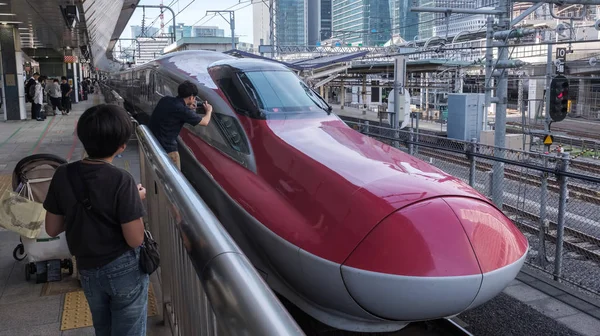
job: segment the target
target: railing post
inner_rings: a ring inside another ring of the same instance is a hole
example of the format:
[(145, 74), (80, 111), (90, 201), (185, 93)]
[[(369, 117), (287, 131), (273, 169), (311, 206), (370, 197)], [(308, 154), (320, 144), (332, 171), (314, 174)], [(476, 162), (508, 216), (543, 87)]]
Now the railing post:
[(412, 127), (411, 127), (409, 131), (409, 142), (408, 146), (409, 152), (410, 155), (414, 155), (414, 147), (413, 143), (414, 139), (414, 133)]
[(469, 185), (473, 188), (475, 183), (476, 167), (476, 156), (472, 154), (476, 153), (477, 140), (476, 138), (472, 138), (470, 143), (467, 149), (467, 155), (469, 159), (470, 163), (469, 176)]
[[(541, 172), (540, 202), (539, 225), (539, 231), (538, 235), (539, 245), (538, 260), (541, 267), (546, 267), (546, 259), (545, 236), (547, 223), (546, 220), (547, 192), (548, 182), (548, 172)], [(548, 168), (548, 159), (545, 155), (543, 158), (544, 168)]]
[(418, 150), (419, 134), (419, 125), (420, 113), (417, 113), (416, 116), (416, 135), (415, 146), (414, 150), (415, 154), (418, 154)]
[(565, 220), (566, 206), (568, 195), (567, 182), (568, 178), (560, 173), (568, 172), (569, 161), (570, 161), (569, 153), (562, 153), (562, 159), (559, 161), (560, 165), (557, 172), (559, 181), (560, 188), (557, 229), (556, 242), (555, 268), (554, 273), (554, 279), (558, 281), (561, 275), (562, 262), (563, 258), (563, 241)]
[(369, 121), (367, 120), (365, 120), (365, 132), (368, 136), (369, 131), (370, 133), (369, 126)]

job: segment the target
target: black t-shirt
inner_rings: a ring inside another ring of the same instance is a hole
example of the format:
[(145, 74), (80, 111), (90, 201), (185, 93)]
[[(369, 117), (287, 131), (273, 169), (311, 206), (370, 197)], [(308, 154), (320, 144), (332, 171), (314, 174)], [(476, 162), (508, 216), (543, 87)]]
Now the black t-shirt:
[(61, 83), (60, 88), (61, 88), (62, 96), (65, 97), (66, 95), (71, 89), (70, 85), (67, 83)]
[(153, 134), (164, 149), (168, 153), (177, 151), (177, 138), (184, 124), (188, 123), (195, 126), (202, 120), (201, 116), (186, 106), (182, 98), (176, 97), (164, 97), (160, 99), (151, 116), (149, 127)]
[[(81, 269), (90, 269), (104, 266), (131, 249), (124, 238), (121, 225), (143, 217), (145, 213), (134, 178), (126, 171), (108, 164), (81, 163), (81, 170), (89, 192), (90, 201), (94, 208), (112, 218), (114, 223), (101, 223), (104, 225), (98, 225), (97, 221), (85, 216), (85, 212), (78, 216), (74, 215), (77, 201), (68, 179), (66, 165), (59, 167), (56, 171), (51, 182), (44, 204), (44, 208), (51, 213), (65, 217), (67, 243), (71, 252), (77, 259), (77, 266)], [(69, 224), (74, 217), (78, 217), (76, 223)]]

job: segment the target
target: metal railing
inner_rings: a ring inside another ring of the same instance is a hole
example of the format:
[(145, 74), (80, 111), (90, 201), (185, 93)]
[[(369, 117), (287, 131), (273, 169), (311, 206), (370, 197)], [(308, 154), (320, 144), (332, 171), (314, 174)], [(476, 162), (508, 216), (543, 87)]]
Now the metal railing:
[[(529, 239), (530, 247), (527, 263), (546, 272), (554, 278), (575, 285), (595, 294), (600, 294), (600, 284), (597, 280), (600, 258), (600, 165), (590, 160), (572, 157), (567, 153), (548, 154), (507, 149), (484, 145), (473, 140), (469, 142), (409, 131), (402, 131), (383, 126), (376, 126), (363, 120), (358, 122), (345, 120), (347, 124), (364, 134), (371, 136), (409, 153), (464, 181), (485, 196), (490, 197), (494, 189), (492, 173), (493, 162), (503, 162), (505, 173), (502, 186), (503, 200), (502, 209)], [(504, 153), (502, 160), (495, 155), (499, 150)]]
[(145, 126), (138, 126), (136, 132), (138, 137), (142, 182), (147, 189), (148, 226), (159, 246), (161, 255), (161, 266), (158, 271), (162, 294), (165, 322), (170, 325), (173, 335), (305, 335), (208, 207), (173, 163)]

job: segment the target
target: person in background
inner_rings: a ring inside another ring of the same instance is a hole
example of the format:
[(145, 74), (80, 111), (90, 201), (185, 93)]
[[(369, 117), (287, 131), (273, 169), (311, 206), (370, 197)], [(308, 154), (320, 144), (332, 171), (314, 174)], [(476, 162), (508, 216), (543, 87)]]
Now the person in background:
[[(137, 185), (132, 175), (125, 170), (112, 165), (113, 158), (124, 151), (133, 131), (133, 127), (127, 112), (121, 107), (104, 104), (88, 108), (78, 120), (77, 134), (89, 157), (60, 167), (56, 170), (43, 205), (46, 210), (45, 229), (50, 236), (55, 237), (64, 231), (70, 252), (75, 256), (83, 290), (91, 311), (95, 334), (99, 336), (123, 335), (132, 336), (146, 336), (149, 276), (140, 267), (140, 247), (144, 240), (144, 228), (143, 217), (145, 212), (142, 202), (146, 192), (142, 185)], [(87, 196), (80, 192), (87, 187)]]
[(65, 115), (69, 115), (71, 106), (71, 101), (70, 94), (72, 93), (72, 89), (70, 85), (68, 83), (67, 79), (64, 75), (61, 79), (62, 82), (60, 86), (61, 90), (62, 97), (62, 101), (61, 101), (63, 109), (63, 114)]
[(149, 127), (151, 131), (161, 145), (165, 150), (178, 169), (181, 169), (180, 159), (177, 142), (177, 138), (183, 126), (187, 123), (194, 126), (198, 125), (205, 126), (209, 124), (212, 113), (212, 106), (206, 101), (203, 103), (204, 117), (196, 113), (196, 98), (198, 91), (197, 86), (189, 81), (185, 81), (178, 86), (178, 97), (172, 97), (166, 96), (160, 99), (151, 116)]
[(42, 121), (46, 119), (45, 115), (41, 111), (43, 103), (43, 97), (44, 95), (42, 86), (42, 82), (44, 77), (39, 76), (37, 81), (33, 87), (34, 92), (32, 106), (32, 119), (34, 116), (37, 121)]
[(33, 92), (32, 87), (35, 87), (36, 83), (37, 83), (40, 76), (39, 73), (35, 72), (27, 81), (25, 85), (25, 94), (26, 102), (31, 102), (32, 106), (31, 111), (32, 119), (36, 119), (36, 115), (34, 113), (34, 104), (33, 102), (34, 96)]
[(50, 102), (52, 106), (55, 113), (57, 108), (64, 116), (65, 112), (63, 110), (61, 102), (62, 95), (61, 90), (58, 79), (54, 79), (52, 84), (46, 86), (46, 92), (50, 97)]

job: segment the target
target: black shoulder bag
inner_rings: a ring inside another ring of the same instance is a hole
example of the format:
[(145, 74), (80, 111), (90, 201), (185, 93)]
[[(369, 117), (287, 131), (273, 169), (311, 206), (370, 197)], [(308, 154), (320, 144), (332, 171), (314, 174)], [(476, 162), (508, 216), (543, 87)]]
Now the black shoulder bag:
[[(88, 211), (100, 220), (101, 222), (110, 223), (115, 221), (105, 214), (97, 210), (92, 206), (89, 195), (89, 191), (80, 169), (80, 162), (75, 162), (67, 165), (68, 180), (75, 195), (81, 205)], [(145, 229), (144, 236), (144, 241), (140, 248), (140, 267), (146, 274), (152, 274), (158, 267), (160, 263), (160, 255), (158, 245), (154, 240), (150, 232)], [(74, 176), (78, 176), (78, 178), (74, 178)]]

